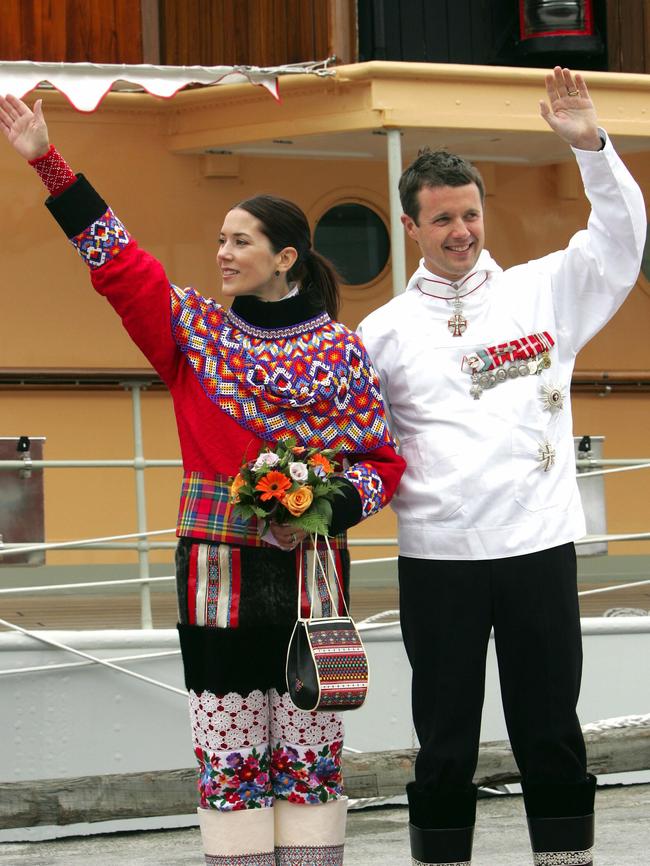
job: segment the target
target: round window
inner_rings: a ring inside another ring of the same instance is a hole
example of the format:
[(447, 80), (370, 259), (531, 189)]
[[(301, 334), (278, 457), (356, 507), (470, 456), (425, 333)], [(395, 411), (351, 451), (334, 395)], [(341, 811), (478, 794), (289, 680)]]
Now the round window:
[(351, 203), (342, 203), (331, 208), (318, 220), (314, 233), (314, 245), (317, 251), (332, 262), (344, 282), (348, 285), (361, 285), (371, 282), (382, 272), (388, 260), (390, 249), (389, 236), (383, 221), (373, 210), (363, 204)]

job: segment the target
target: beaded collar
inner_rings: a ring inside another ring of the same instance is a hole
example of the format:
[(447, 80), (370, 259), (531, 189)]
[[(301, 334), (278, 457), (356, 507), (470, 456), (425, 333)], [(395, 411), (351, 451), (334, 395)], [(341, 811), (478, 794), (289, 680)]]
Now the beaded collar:
[(245, 333), (256, 337), (272, 339), (279, 336), (292, 336), (307, 332), (328, 323), (331, 319), (320, 304), (316, 304), (307, 291), (275, 302), (264, 301), (252, 295), (236, 297), (226, 315), (230, 322)]

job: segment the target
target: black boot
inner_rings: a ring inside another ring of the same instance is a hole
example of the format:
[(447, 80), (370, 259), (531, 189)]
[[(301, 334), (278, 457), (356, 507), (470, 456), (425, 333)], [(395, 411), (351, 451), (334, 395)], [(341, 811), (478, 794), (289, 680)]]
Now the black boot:
[(522, 784), (528, 819), (528, 825), (535, 866), (593, 866), (594, 826), (594, 803), (596, 783), (595, 777), (589, 775), (584, 782), (569, 784)]
[(463, 788), (438, 788), (432, 791), (419, 789), (415, 782), (407, 784), (407, 793), (409, 804), (409, 828), (412, 862), (413, 866), (438, 866), (438, 864), (450, 864), (450, 866), (470, 866), (475, 818), (477, 789), (473, 785)]

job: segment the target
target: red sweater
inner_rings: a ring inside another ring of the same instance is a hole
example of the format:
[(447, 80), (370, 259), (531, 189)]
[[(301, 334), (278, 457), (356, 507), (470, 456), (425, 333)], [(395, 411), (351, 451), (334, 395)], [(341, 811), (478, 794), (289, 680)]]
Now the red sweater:
[(387, 427), (376, 375), (357, 336), (339, 323), (332, 322), (324, 311), (313, 309), (304, 295), (269, 304), (252, 297), (236, 299), (230, 311), (190, 290), (181, 290), (171, 285), (160, 262), (141, 249), (82, 175), (49, 200), (47, 205), (90, 268), (93, 285), (119, 313), (126, 330), (168, 386), (173, 399), (185, 475), (178, 534), (251, 544), (258, 543), (256, 533), (228, 531), (233, 518), (224, 501), (224, 485), (238, 470), (244, 457), (254, 458), (263, 444), (291, 434), (307, 446), (335, 448), (345, 460), (345, 496), (336, 499), (332, 533), (341, 531), (380, 509), (392, 497), (405, 465), (396, 453)]

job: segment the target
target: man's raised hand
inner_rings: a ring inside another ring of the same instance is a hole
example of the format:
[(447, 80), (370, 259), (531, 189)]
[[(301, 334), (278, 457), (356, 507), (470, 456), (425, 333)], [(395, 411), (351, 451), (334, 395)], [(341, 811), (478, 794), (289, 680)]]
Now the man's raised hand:
[(573, 75), (570, 70), (556, 66), (552, 73), (546, 75), (545, 79), (548, 102), (540, 101), (540, 112), (553, 131), (574, 148), (587, 150), (599, 150), (602, 144), (598, 130), (597, 115), (584, 80), (579, 73)]

